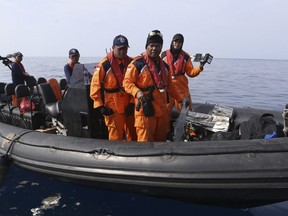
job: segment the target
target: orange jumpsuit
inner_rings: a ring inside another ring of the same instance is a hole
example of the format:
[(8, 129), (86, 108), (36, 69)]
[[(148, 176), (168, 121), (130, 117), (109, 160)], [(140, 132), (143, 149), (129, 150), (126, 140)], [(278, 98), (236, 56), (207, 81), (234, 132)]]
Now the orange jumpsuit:
[[(137, 141), (166, 141), (166, 136), (169, 131), (170, 127), (168, 114), (167, 101), (167, 92), (172, 95), (177, 101), (181, 100), (178, 92), (174, 91), (173, 84), (171, 78), (169, 74), (169, 69), (168, 65), (163, 62), (165, 65), (166, 81), (167, 85), (164, 92), (161, 92), (158, 88), (154, 89), (153, 93), (153, 98), (152, 102), (154, 110), (154, 116), (146, 117), (141, 106), (139, 111), (135, 110), (135, 124), (137, 136)], [(128, 67), (123, 83), (123, 87), (125, 88), (125, 91), (135, 97), (135, 104), (137, 104), (138, 100), (136, 97), (137, 92), (141, 90), (146, 96), (148, 94), (147, 90), (145, 91), (144, 89), (151, 86), (156, 86), (151, 75), (151, 69), (149, 72), (147, 65), (142, 56), (137, 56), (139, 57), (135, 57)], [(161, 59), (158, 60), (162, 61)]]
[[(190, 55), (188, 53), (184, 52), (184, 56), (183, 63), (179, 62), (179, 58), (174, 62), (168, 62), (167, 53), (165, 52), (169, 52), (171, 51), (167, 50), (163, 52), (162, 51), (161, 57), (168, 65), (172, 65), (174, 66), (174, 70), (176, 70), (177, 64), (182, 64), (182, 70), (180, 71), (175, 71), (176, 75), (173, 76), (172, 72), (171, 74), (172, 78), (172, 82), (173, 82), (175, 86), (175, 90), (181, 95), (181, 99), (182, 101), (184, 97), (188, 97), (190, 102), (190, 110), (192, 110), (192, 102), (190, 93), (189, 89), (188, 80), (185, 74), (190, 77), (195, 77), (199, 75), (202, 70), (199, 66), (194, 68), (193, 64), (192, 63)], [(179, 112), (181, 109), (181, 107), (179, 103), (174, 99), (172, 95), (170, 95), (168, 107), (169, 112), (171, 113), (174, 106), (174, 103)], [(172, 60), (173, 61), (173, 57)]]
[[(134, 126), (134, 115), (126, 116), (125, 113), (125, 108), (133, 99), (130, 95), (120, 89), (112, 69), (111, 70), (111, 65), (106, 55), (100, 62), (95, 69), (92, 79), (90, 89), (90, 96), (94, 102), (94, 108), (104, 106), (113, 110), (115, 113), (109, 116), (104, 116), (106, 126), (108, 127), (109, 136), (109, 140), (123, 140), (125, 131), (126, 137), (128, 141), (136, 141), (136, 132)], [(104, 95), (104, 103), (102, 100), (101, 95), (101, 91), (102, 86), (105, 88)], [(129, 61), (126, 66), (127, 67), (128, 63), (133, 59), (129, 57)], [(120, 65), (121, 61), (115, 58)], [(101, 86), (101, 81), (104, 85)]]

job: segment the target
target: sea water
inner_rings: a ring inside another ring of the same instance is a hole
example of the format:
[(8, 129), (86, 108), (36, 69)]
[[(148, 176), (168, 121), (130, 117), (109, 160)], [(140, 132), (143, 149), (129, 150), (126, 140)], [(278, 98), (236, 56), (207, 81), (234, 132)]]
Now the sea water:
[[(0, 192), (0, 216), (5, 215), (49, 215), (122, 216), (171, 215), (195, 215), (248, 216), (252, 215), (259, 216), (283, 216), (288, 214), (288, 201), (269, 205), (246, 209), (236, 209), (194, 204), (177, 201), (151, 197), (130, 193), (109, 191), (99, 188), (86, 187), (63, 182), (25, 170), (12, 164)], [(287, 82), (288, 60), (224, 59), (214, 58), (211, 65), (206, 65), (204, 71), (194, 78), (189, 78), (189, 84), (193, 102), (204, 102), (236, 107), (249, 107), (282, 111), (288, 101), (288, 87)], [(23, 64), (28, 72), (36, 78), (41, 77), (61, 79), (65, 77), (62, 69), (69, 59), (62, 57), (24, 57)], [(0, 64), (0, 82), (11, 82), (11, 73), (8, 67)], [(93, 63), (99, 61), (99, 58), (89, 57), (81, 57), (81, 63)]]

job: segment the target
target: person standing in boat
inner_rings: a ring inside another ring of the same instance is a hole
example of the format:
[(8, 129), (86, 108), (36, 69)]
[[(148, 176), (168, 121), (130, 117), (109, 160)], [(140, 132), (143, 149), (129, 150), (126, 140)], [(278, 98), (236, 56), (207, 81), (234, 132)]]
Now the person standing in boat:
[(70, 83), (70, 80), (73, 72), (74, 66), (74, 65), (79, 63), (80, 55), (79, 51), (77, 49), (73, 48), (69, 50), (69, 56), (70, 60), (64, 67), (64, 72), (66, 77), (67, 83)]
[(119, 35), (114, 38), (112, 49), (100, 62), (95, 69), (92, 79), (90, 89), (90, 96), (94, 102), (94, 108), (98, 109), (104, 116), (106, 126), (108, 127), (109, 136), (109, 140), (120, 140), (127, 139), (127, 141), (137, 141), (135, 126), (134, 128), (134, 106), (133, 99), (130, 95), (126, 93), (123, 87), (123, 80), (128, 64), (131, 62), (132, 58), (127, 55), (129, 45), (126, 37), (122, 35)]
[(168, 112), (167, 105), (167, 99), (166, 92), (170, 93), (179, 103), (181, 100), (180, 95), (174, 89), (168, 66), (160, 57), (160, 55), (163, 43), (163, 36), (159, 30), (153, 30), (148, 35), (145, 48), (147, 48), (145, 52), (133, 59), (133, 61), (129, 64), (123, 83), (123, 85), (127, 93), (131, 94), (134, 98), (136, 106), (135, 117), (135, 124), (138, 140), (139, 142), (148, 141), (166, 141), (166, 137), (170, 127), (169, 120), (167, 113)]
[[(161, 53), (161, 57), (169, 66), (173, 83), (175, 84), (175, 90), (178, 91), (181, 96), (181, 100), (185, 97), (189, 98), (190, 106), (190, 111), (192, 111), (192, 102), (190, 93), (189, 88), (188, 80), (186, 76), (190, 77), (194, 77), (198, 76), (203, 69), (204, 64), (200, 64), (198, 67), (194, 67), (190, 56), (187, 52), (183, 51), (184, 36), (179, 33), (174, 35), (171, 42), (170, 49), (167, 50)], [(174, 106), (175, 105), (179, 112), (181, 109), (181, 104), (179, 103), (170, 95), (168, 106), (169, 113), (171, 113)]]
[(21, 84), (25, 84), (25, 80), (29, 79), (30, 75), (29, 74), (25, 69), (22, 63), (21, 63), (23, 59), (23, 54), (21, 52), (17, 52), (13, 54), (15, 55), (14, 56), (15, 60), (12, 65), (11, 70), (12, 78), (12, 82), (17, 85)]

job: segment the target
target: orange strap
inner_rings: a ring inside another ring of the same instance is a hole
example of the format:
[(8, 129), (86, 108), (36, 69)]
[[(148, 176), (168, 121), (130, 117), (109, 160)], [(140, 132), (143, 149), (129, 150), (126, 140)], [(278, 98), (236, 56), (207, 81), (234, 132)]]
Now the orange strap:
[[(146, 62), (147, 67), (151, 74), (151, 77), (154, 83), (158, 89), (164, 89), (166, 86), (167, 88), (167, 78), (166, 71), (163, 60), (160, 57), (159, 60), (159, 67), (160, 68), (156, 67), (156, 63), (149, 57), (148, 58), (147, 52), (145, 52), (141, 54), (143, 57), (145, 64)], [(158, 70), (158, 69), (160, 69), (159, 73)]]
[(167, 62), (170, 68), (171, 74), (175, 76), (176, 75), (185, 74), (182, 71), (183, 66), (184, 62), (184, 55), (185, 57), (183, 50), (182, 50), (178, 56), (178, 58), (176, 62), (174, 64), (174, 61), (172, 53), (171, 54), (170, 50), (167, 50), (166, 53), (167, 58)]

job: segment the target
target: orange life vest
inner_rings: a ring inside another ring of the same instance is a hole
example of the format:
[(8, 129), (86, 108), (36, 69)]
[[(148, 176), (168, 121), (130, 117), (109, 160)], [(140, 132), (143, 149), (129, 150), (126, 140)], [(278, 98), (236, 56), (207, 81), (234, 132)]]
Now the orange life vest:
[(174, 64), (174, 61), (173, 56), (169, 49), (168, 51), (167, 49), (166, 54), (167, 58), (167, 62), (170, 68), (171, 74), (173, 76), (182, 75), (186, 73), (182, 71), (182, 69), (184, 64), (184, 60), (185, 54), (183, 50), (179, 53), (178, 58)]
[(148, 57), (147, 52), (144, 52), (144, 53), (140, 55), (142, 55), (145, 62), (150, 72), (155, 85), (156, 85), (157, 89), (165, 89), (163, 88), (167, 87), (167, 78), (166, 71), (165, 67), (164, 62), (160, 57), (159, 60), (159, 64), (160, 68), (159, 74), (155, 63), (151, 58)]
[(48, 82), (52, 88), (56, 98), (58, 101), (62, 99), (62, 96), (60, 88), (59, 83), (55, 78), (52, 78), (48, 80)]
[(69, 61), (67, 64), (70, 66), (71, 70), (72, 71), (73, 71), (75, 63), (74, 65), (72, 61)]
[(24, 74), (26, 71), (22, 63), (20, 62), (15, 62), (19, 67)]
[(111, 66), (111, 69), (116, 79), (117, 83), (119, 87), (120, 88), (124, 90), (123, 87), (124, 72), (126, 71), (128, 65), (131, 61), (131, 59), (127, 56), (124, 58), (123, 63), (124, 61), (123, 68), (121, 69), (119, 64), (112, 51), (108, 53), (107, 58)]

